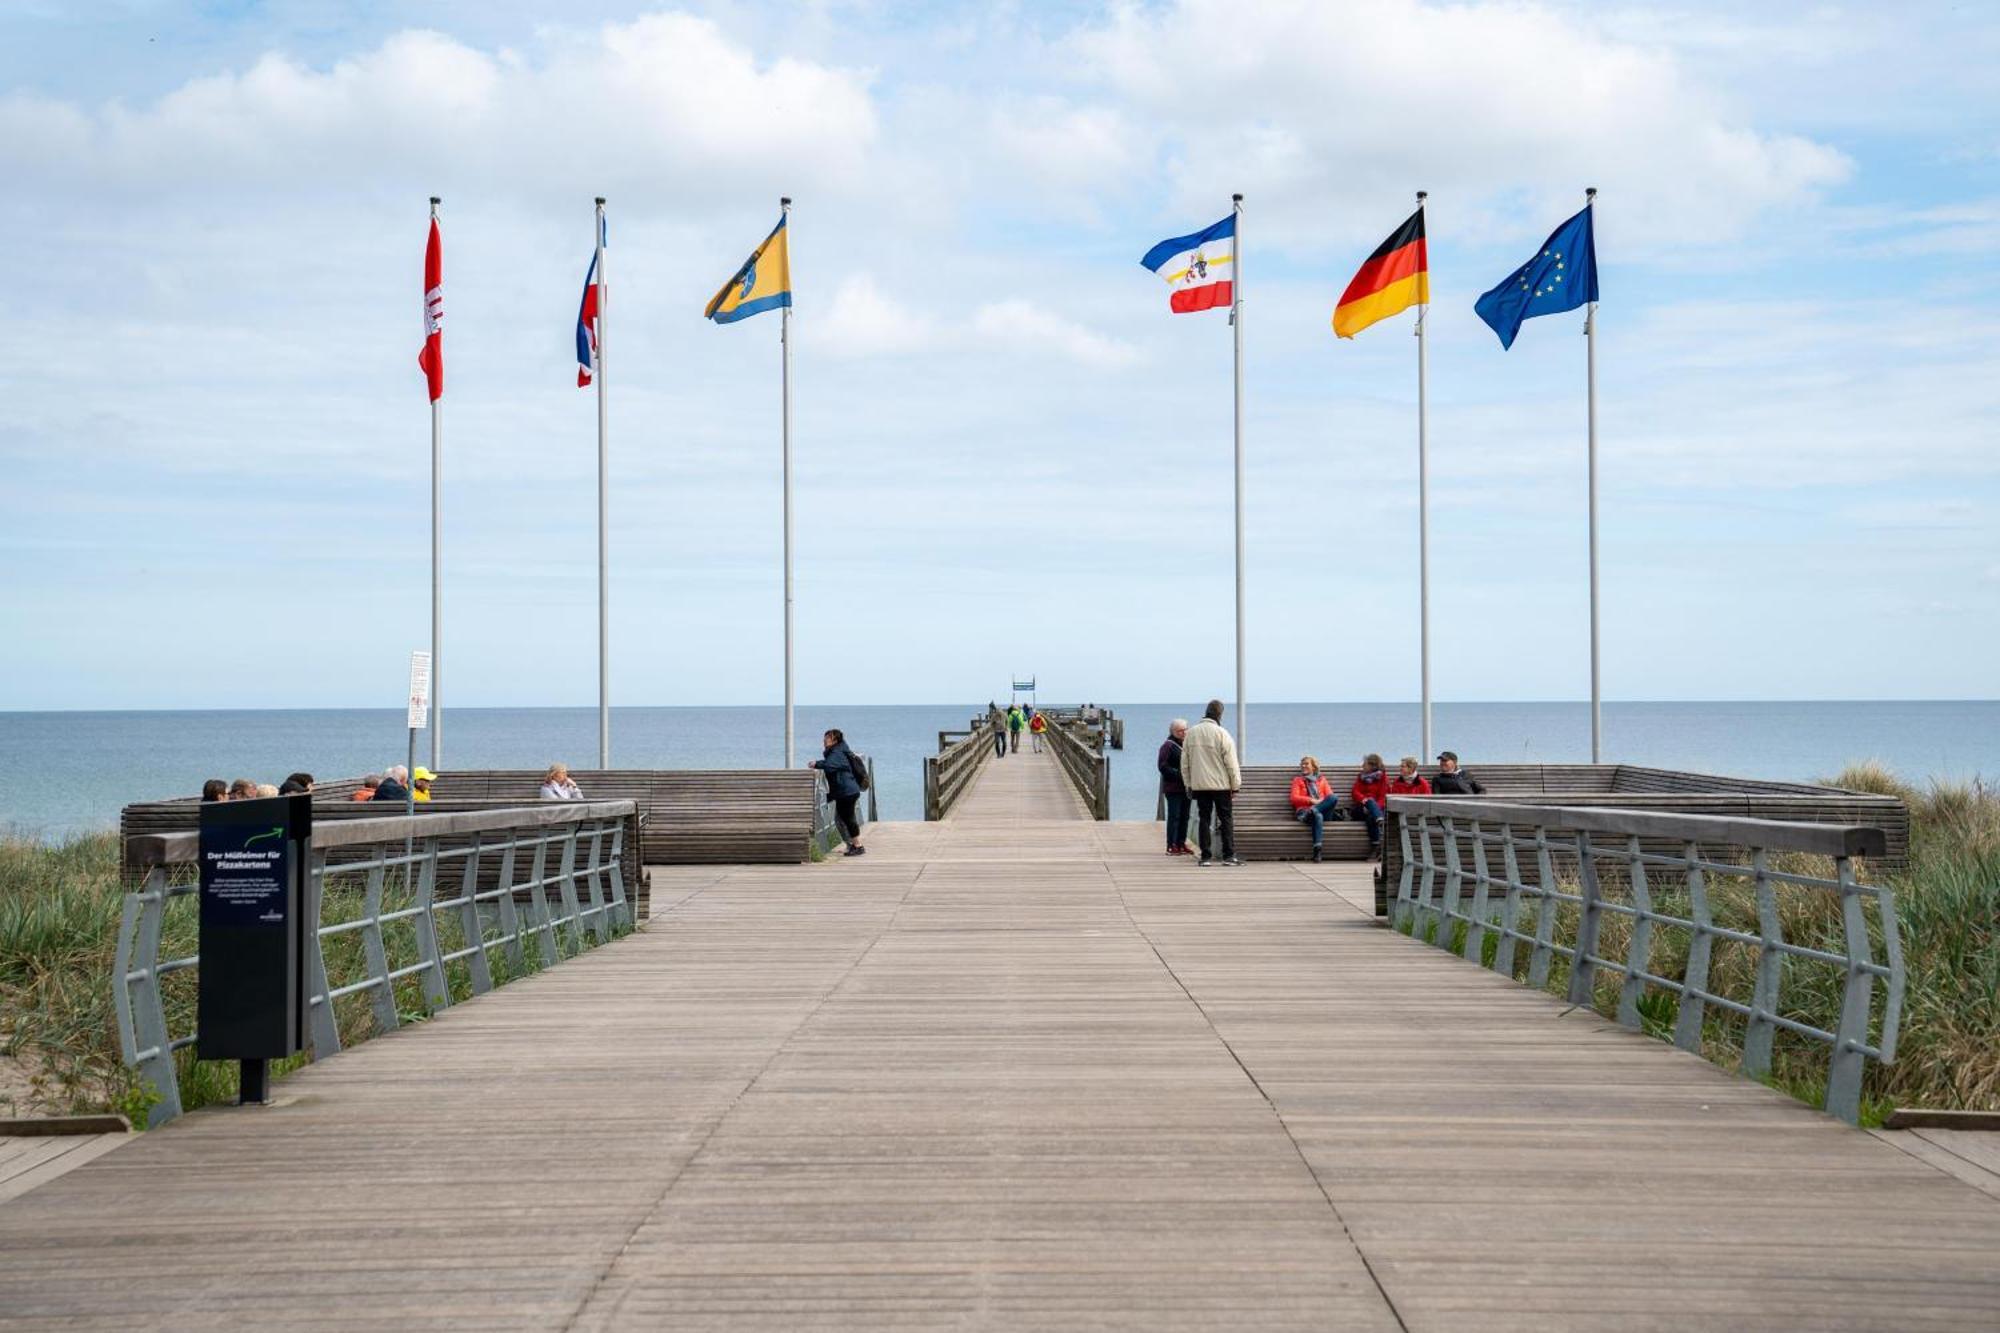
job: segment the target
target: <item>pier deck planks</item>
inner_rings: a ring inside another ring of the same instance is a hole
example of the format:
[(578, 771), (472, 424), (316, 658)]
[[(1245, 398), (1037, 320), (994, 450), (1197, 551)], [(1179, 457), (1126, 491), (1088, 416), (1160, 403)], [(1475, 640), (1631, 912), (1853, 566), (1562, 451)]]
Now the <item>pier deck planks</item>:
[(1993, 1327), (2000, 1316), (2000, 1201), (1865, 1132), (1376, 925), (1365, 866), (1272, 864), (1202, 870), (1162, 854), (1159, 826), (1091, 823), (1046, 754), (994, 762), (951, 820), (870, 828), (868, 856), (820, 865), (662, 868), (650, 929), (288, 1077), (273, 1108), (197, 1112), (0, 1207), (0, 1322), (15, 1327), (318, 1323), (560, 1328), (1243, 1327)]

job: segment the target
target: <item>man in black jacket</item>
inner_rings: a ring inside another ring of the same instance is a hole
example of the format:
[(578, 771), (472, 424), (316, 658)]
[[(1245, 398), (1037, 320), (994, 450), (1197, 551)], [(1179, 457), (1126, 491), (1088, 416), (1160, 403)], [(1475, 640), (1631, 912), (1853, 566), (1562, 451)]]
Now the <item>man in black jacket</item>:
[(1458, 758), (1455, 752), (1447, 750), (1437, 755), (1441, 770), (1432, 783), (1432, 792), (1436, 795), (1474, 795), (1483, 794), (1484, 788), (1470, 773), (1460, 768)]

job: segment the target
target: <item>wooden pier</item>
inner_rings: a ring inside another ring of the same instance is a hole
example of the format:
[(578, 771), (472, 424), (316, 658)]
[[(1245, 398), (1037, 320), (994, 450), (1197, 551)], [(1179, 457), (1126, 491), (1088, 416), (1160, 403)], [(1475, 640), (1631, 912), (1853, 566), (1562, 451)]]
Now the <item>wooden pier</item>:
[(1227, 1328), (1996, 1327), (2000, 1318), (2000, 1198), (1789, 1098), (1381, 927), (1366, 865), (1283, 863), (1204, 869), (1163, 854), (1158, 825), (1095, 822), (1050, 753), (996, 759), (942, 821), (871, 827), (865, 856), (816, 865), (658, 867), (651, 924), (643, 932), (305, 1069), (280, 1083), (276, 1106), (195, 1112), (0, 1206), (0, 1324), (10, 1328), (325, 1324), (565, 1328)]

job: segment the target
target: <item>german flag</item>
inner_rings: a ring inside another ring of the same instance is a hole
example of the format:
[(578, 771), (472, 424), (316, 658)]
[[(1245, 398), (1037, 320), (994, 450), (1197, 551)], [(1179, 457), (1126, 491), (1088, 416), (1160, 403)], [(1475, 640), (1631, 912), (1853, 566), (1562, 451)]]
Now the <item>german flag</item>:
[(1339, 337), (1349, 338), (1374, 323), (1429, 299), (1424, 210), (1420, 207), (1369, 256), (1343, 293), (1333, 316), (1333, 329)]

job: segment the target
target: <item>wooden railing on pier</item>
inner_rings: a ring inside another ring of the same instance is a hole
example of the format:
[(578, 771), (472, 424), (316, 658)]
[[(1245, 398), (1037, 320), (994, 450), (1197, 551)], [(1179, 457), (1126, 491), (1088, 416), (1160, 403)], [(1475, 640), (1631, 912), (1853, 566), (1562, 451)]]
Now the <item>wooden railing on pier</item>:
[(1049, 727), (1046, 737), (1061, 769), (1075, 787), (1094, 820), (1106, 821), (1110, 820), (1110, 765), (1108, 756), (1103, 751), (1104, 733), (1080, 723), (1058, 723)]
[(994, 757), (994, 722), (989, 718), (974, 718), (969, 729), (962, 731), (938, 731), (938, 754), (925, 757), (923, 780), (925, 821), (942, 820), (968, 789), (988, 760)]

